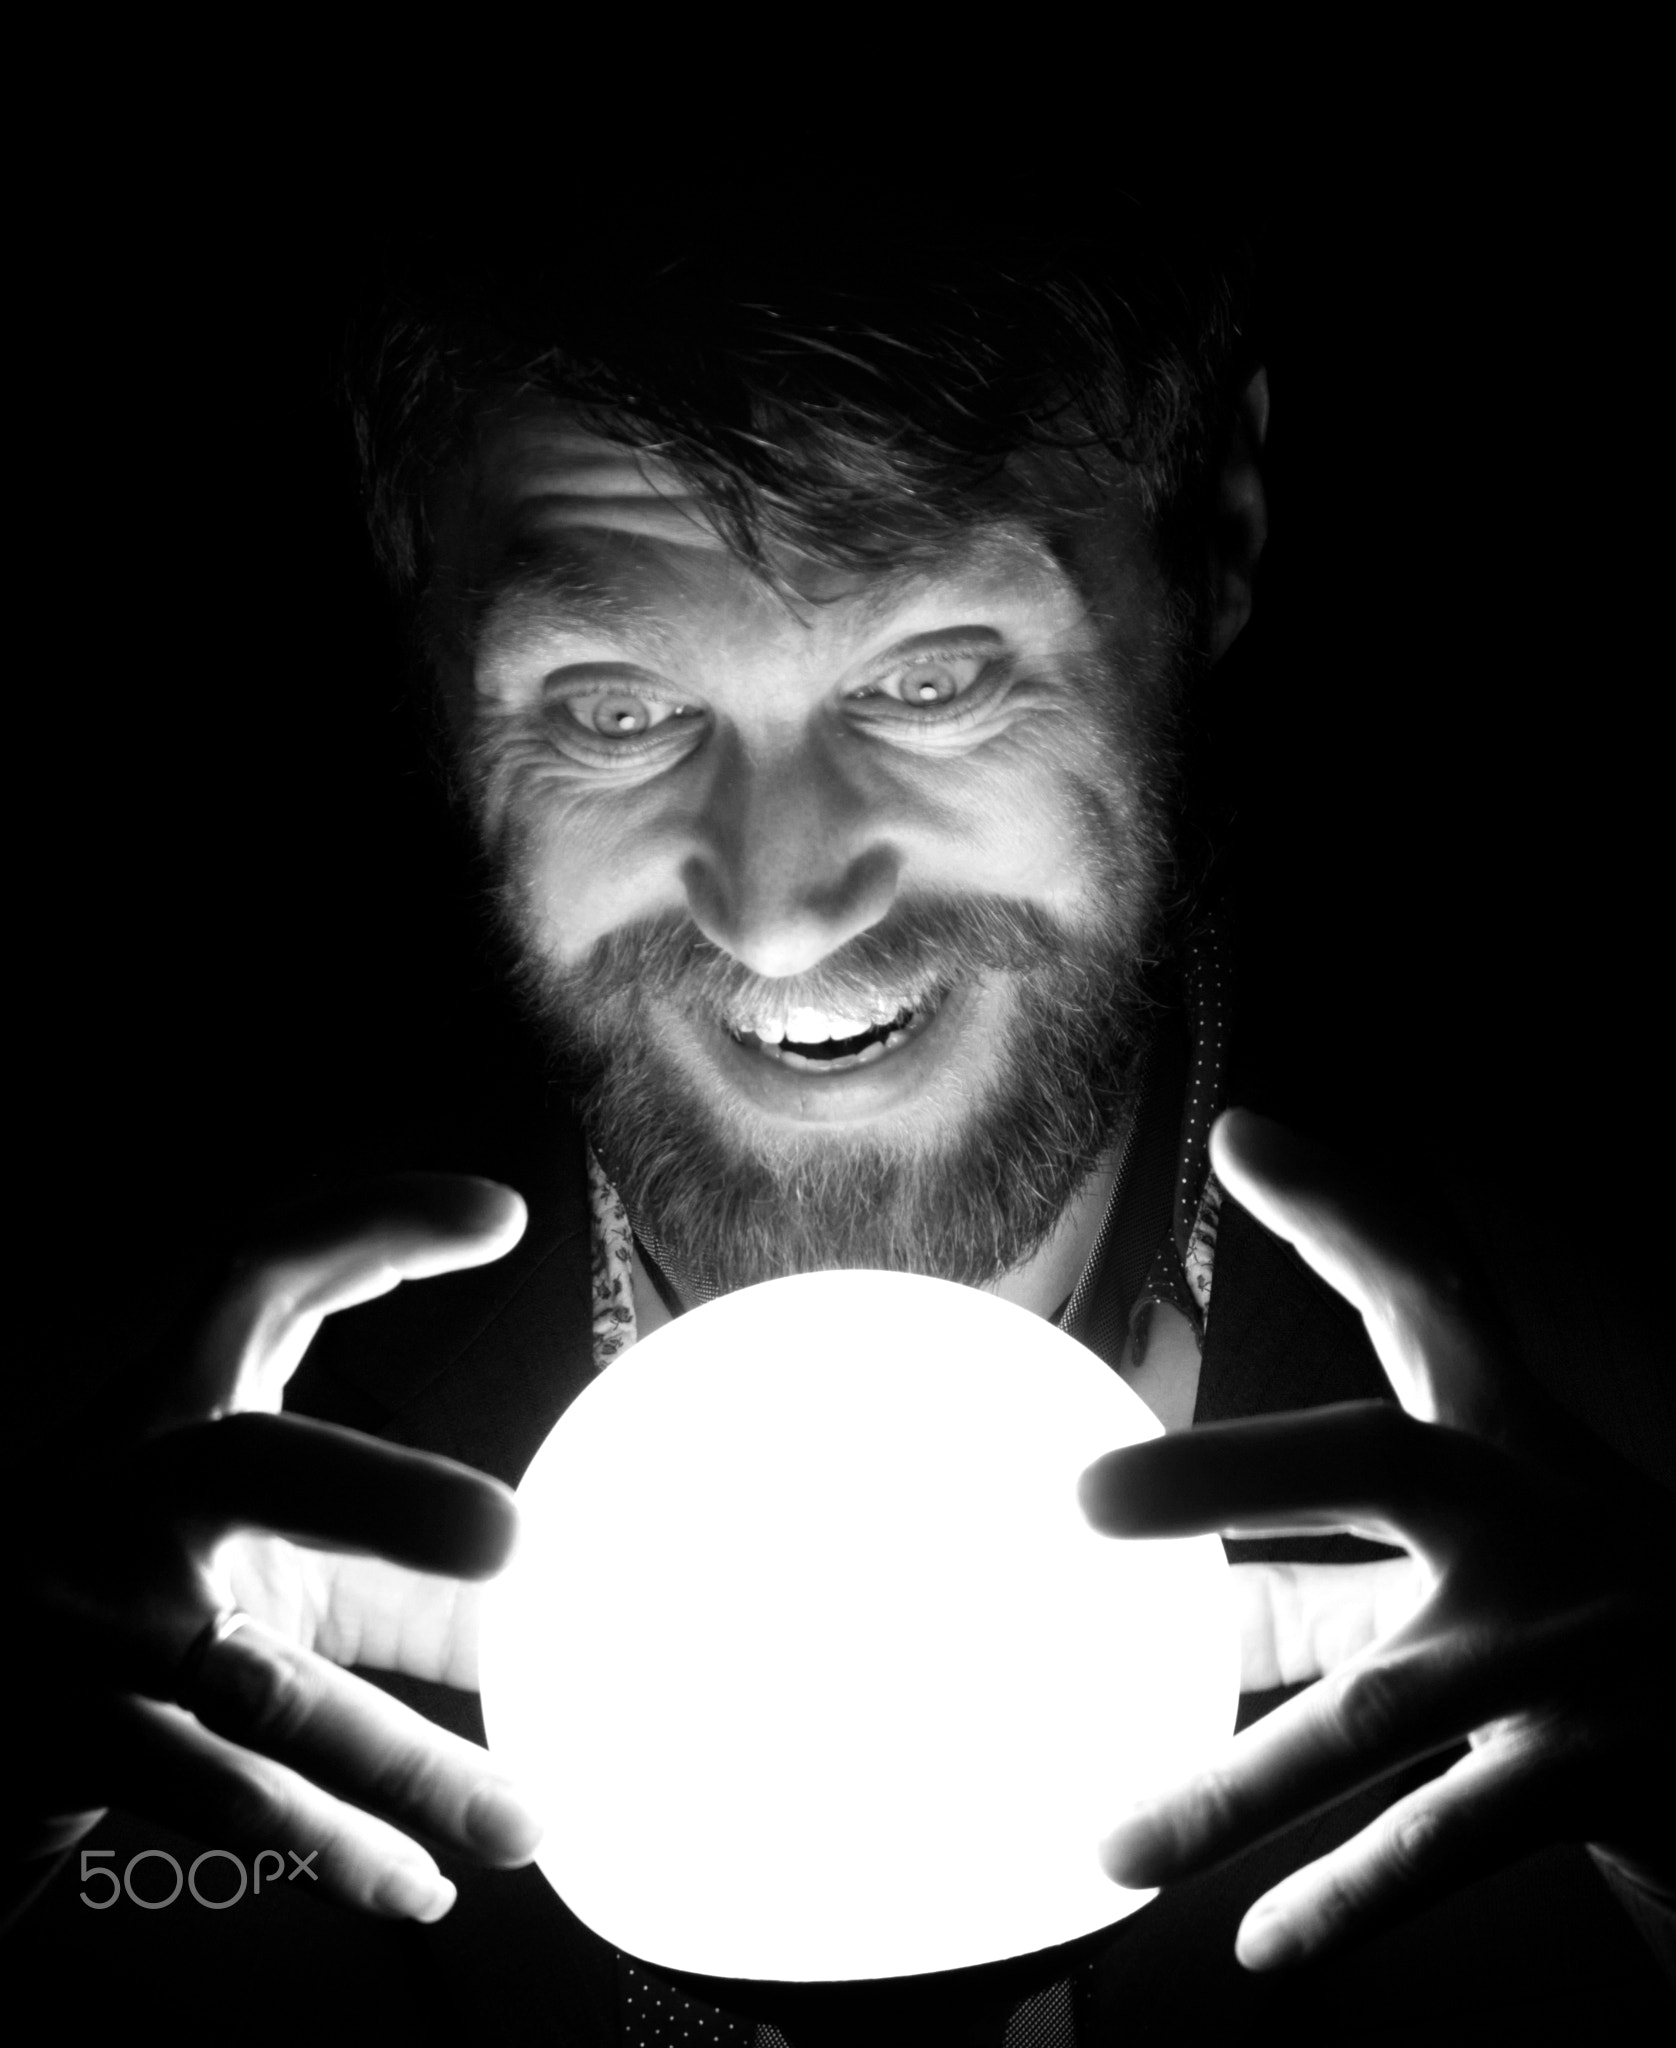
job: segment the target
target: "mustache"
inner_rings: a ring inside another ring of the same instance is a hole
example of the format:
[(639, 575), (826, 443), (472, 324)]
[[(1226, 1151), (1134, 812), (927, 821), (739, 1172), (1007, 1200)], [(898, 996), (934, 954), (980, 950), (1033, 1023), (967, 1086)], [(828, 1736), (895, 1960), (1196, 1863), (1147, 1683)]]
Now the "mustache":
[(549, 975), (551, 990), (585, 1011), (616, 1002), (663, 997), (729, 1014), (748, 1014), (754, 1006), (805, 1007), (840, 1014), (885, 992), (922, 999), (960, 975), (983, 969), (1026, 974), (1082, 954), (1088, 944), (1036, 904), (1002, 896), (927, 892), (901, 901), (879, 923), (854, 936), (806, 973), (793, 977), (763, 978), (704, 936), (690, 918), (678, 913), (642, 920), (604, 935), (581, 964)]

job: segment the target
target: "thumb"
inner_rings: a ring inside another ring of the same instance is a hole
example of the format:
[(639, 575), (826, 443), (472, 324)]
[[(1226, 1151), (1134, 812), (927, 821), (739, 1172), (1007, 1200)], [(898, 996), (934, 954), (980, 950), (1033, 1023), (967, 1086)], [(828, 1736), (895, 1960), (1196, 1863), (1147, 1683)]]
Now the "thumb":
[(528, 1215), (521, 1197), (501, 1184), (468, 1176), (418, 1173), (391, 1177), (314, 1198), (273, 1219), (260, 1238), (238, 1260), (197, 1336), (184, 1370), (177, 1364), (148, 1407), (152, 1427), (246, 1410), (278, 1411), (284, 1388), (328, 1314), (386, 1295), (403, 1282), (491, 1262), (507, 1253), (523, 1234)]
[(1442, 1238), (1442, 1232), (1364, 1174), (1320, 1147), (1249, 1111), (1233, 1110), (1219, 1118), (1211, 1134), (1212, 1167), (1226, 1190), (1262, 1224), (1295, 1248), (1312, 1270), (1360, 1313), (1380, 1363), (1404, 1411), (1420, 1420), (1445, 1423), (1499, 1439), (1508, 1434), (1518, 1393), (1500, 1343), (1493, 1311)]

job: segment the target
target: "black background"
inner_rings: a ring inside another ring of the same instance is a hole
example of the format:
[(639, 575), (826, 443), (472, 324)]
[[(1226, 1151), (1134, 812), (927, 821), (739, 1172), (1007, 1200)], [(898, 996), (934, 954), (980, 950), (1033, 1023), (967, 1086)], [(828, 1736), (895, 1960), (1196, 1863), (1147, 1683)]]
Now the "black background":
[[(1244, 1057), (1252, 1099), (1422, 1179), (1491, 1175), (1600, 1291), (1650, 1300), (1657, 1278), (1665, 1132), (1665, 815), (1662, 354), (1652, 213), (1632, 135), (1429, 110), (1263, 173), (1272, 535), (1252, 630), (1214, 683), (1223, 770), (1236, 802)], [(347, 294), (388, 208), (425, 205), (423, 179), (378, 186), (300, 166), (157, 166), (137, 156), (46, 223), (17, 420), (47, 449), (14, 585), (14, 791), (26, 828), (14, 875), (23, 1051), (12, 1069), (32, 1233), (21, 1287), (52, 1302), (46, 1405), (143, 1346), (273, 1192), (364, 1159), (474, 1170), (473, 1099), (510, 1059), (463, 861), (424, 762), (393, 617), (366, 552), (331, 370)], [(1289, 154), (1281, 116), (1256, 135)]]

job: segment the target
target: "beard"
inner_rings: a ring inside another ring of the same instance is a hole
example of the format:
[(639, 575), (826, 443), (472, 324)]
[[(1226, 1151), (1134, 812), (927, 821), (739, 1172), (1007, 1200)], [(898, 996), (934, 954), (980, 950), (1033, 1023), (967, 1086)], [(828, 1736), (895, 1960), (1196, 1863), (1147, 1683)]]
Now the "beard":
[[(687, 1304), (777, 1277), (831, 1269), (901, 1271), (989, 1286), (1039, 1251), (1131, 1119), (1144, 1057), (1162, 1008), (1158, 986), (1192, 906), (1176, 866), (1176, 814), (1184, 761), (1178, 718), (1205, 659), (1193, 609), (1183, 598), (1163, 619), (1143, 686), (1091, 685), (1088, 700), (1109, 705), (1112, 722), (1093, 736), (1092, 775), (1073, 778), (1084, 919), (1072, 925), (1027, 899), (972, 892), (908, 893), (878, 922), (799, 977), (764, 981), (678, 914), (637, 922), (605, 935), (578, 964), (558, 964), (545, 949), (535, 822), (510, 803), (487, 838), (498, 869), (495, 903), (515, 986), (555, 1059), (597, 1158), (622, 1199), (636, 1235)], [(657, 1027), (671, 1009), (708, 1022), (809, 1010), (865, 1018), (879, 991), (943, 992), (998, 981), (1008, 999), (998, 1041), (956, 1127), (936, 1131), (832, 1126), (789, 1129), (701, 1087)]]
[[(1097, 925), (1072, 929), (1031, 902), (987, 894), (922, 894), (902, 899), (885, 919), (794, 980), (762, 981), (678, 915), (644, 921), (606, 935), (580, 964), (562, 968), (542, 955), (522, 890), (509, 881), (501, 891), (502, 924), (515, 944), (517, 984), (563, 1069), (591, 1144), (645, 1247), (687, 1303), (788, 1274), (835, 1269), (905, 1270), (981, 1287), (1036, 1253), (1126, 1124), (1158, 1004), (1149, 984), (1160, 959), (1169, 863), (1163, 829), (1138, 829), (1132, 814), (1121, 853), (1090, 833)], [(984, 1084), (953, 1129), (934, 1134), (822, 1127), (790, 1131), (717, 1104), (676, 1058), (657, 1029), (658, 1009), (672, 1006), (724, 1029), (721, 1020), (789, 1006), (857, 1016), (878, 989), (948, 991), (980, 979), (1003, 984), (1005, 1018)]]

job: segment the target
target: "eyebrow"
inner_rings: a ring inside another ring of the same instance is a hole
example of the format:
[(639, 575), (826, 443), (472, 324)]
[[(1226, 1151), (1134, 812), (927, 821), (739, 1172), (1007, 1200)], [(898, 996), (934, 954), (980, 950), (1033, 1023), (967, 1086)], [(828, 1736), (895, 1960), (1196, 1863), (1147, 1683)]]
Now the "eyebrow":
[[(506, 601), (528, 606), (546, 621), (560, 627), (599, 631), (667, 657), (676, 640), (667, 622), (654, 611), (599, 582), (562, 530), (524, 530), (508, 535), (477, 594), (476, 617), (479, 624), (490, 607)], [(940, 576), (982, 573), (995, 566), (999, 551), (993, 535), (966, 534), (939, 557), (908, 562), (882, 572), (851, 596), (858, 635), (872, 633), (921, 588)], [(823, 600), (804, 600), (819, 609)]]
[(476, 617), (479, 624), (492, 607), (510, 603), (533, 610), (545, 621), (563, 627), (600, 631), (666, 655), (673, 642), (666, 623), (652, 611), (598, 581), (560, 533), (525, 533), (509, 537), (476, 593)]
[[(992, 532), (965, 531), (939, 552), (882, 572), (872, 586), (854, 595), (858, 624), (865, 630), (872, 630), (915, 595), (917, 591), (941, 577), (979, 580), (1000, 570), (1017, 544), (1016, 535), (1003, 538)], [(1040, 555), (1049, 552), (1036, 543), (1032, 550)]]

